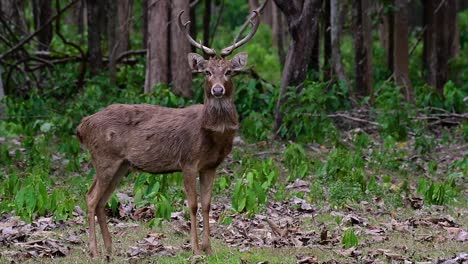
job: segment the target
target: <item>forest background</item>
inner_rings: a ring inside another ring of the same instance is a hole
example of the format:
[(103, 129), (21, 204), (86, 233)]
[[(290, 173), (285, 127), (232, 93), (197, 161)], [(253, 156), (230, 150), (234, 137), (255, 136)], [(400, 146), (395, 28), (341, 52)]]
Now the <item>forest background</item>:
[[(215, 186), (213, 218), (217, 226), (211, 233), (216, 239), (215, 256), (202, 260), (216, 264), (226, 256), (234, 261), (295, 263), (403, 260), (436, 262), (459, 257), (467, 240), (468, 114), (468, 0), (356, 0), (270, 0), (261, 14), (262, 23), (255, 37), (238, 51), (248, 52), (248, 68), (235, 78), (235, 102), (240, 116), (241, 128), (233, 152), (220, 170)], [(81, 119), (113, 103), (147, 103), (173, 107), (182, 107), (203, 102), (203, 76), (190, 74), (186, 53), (195, 52), (176, 23), (178, 13), (185, 9), (184, 20), (191, 20), (190, 35), (216, 50), (231, 45), (251, 11), (263, 3), (255, 0), (106, 0), (102, 1), (82, 0), (2, 0), (0, 7), (0, 166), (0, 245), (7, 245), (0, 258), (12, 260), (64, 256), (63, 261), (84, 261), (86, 225), (82, 220), (84, 197), (94, 174), (88, 153), (80, 148), (74, 131)], [(176, 236), (187, 223), (180, 173), (157, 176), (132, 171), (107, 206), (120, 242), (116, 258), (121, 261), (158, 255), (170, 255), (182, 263), (191, 254), (183, 248), (185, 236)], [(171, 263), (174, 258), (161, 257), (161, 261)], [(129, 226), (136, 230), (131, 236), (126, 230)], [(51, 231), (47, 236), (38, 231)]]

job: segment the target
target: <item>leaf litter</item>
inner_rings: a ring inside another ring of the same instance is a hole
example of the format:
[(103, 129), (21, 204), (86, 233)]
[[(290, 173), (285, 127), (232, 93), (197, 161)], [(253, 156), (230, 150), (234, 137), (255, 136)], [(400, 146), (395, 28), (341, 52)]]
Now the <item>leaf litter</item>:
[[(378, 214), (384, 214), (382, 206), (375, 204), (374, 210), (370, 204), (362, 203), (360, 208), (346, 207), (341, 212), (328, 207), (316, 208), (303, 199), (294, 197), (284, 202), (269, 202), (261, 213), (250, 216), (233, 212), (228, 203), (215, 202), (212, 206), (210, 218), (212, 236), (237, 249), (242, 252), (255, 248), (318, 248), (344, 258), (365, 263), (386, 263), (380, 261), (385, 260), (397, 263), (415, 263), (411, 258), (412, 254), (407, 248), (401, 247), (378, 248), (365, 251), (366, 246), (379, 244), (389, 240), (389, 234), (396, 233), (410, 234), (419, 243), (443, 243), (451, 240), (466, 244), (468, 237), (468, 232), (452, 216), (440, 214), (444, 211), (418, 209), (413, 216), (401, 219), (390, 213), (389, 221), (376, 224), (370, 222), (366, 215)], [(1, 255), (12, 260), (31, 258), (54, 258), (68, 256), (73, 249), (82, 244), (87, 235), (86, 231), (87, 225), (84, 219), (84, 212), (78, 206), (75, 210), (75, 217), (67, 221), (54, 221), (52, 217), (41, 217), (31, 223), (27, 223), (12, 215), (3, 215), (0, 219), (0, 245), (7, 249), (1, 251)], [(132, 261), (152, 256), (173, 256), (183, 250), (190, 250), (190, 244), (186, 243), (177, 247), (165, 244), (165, 234), (157, 233), (150, 233), (145, 237), (119, 254)], [(119, 203), (119, 214), (109, 219), (117, 234), (141, 225), (131, 221), (146, 221), (154, 217), (154, 206), (135, 208), (131, 197), (124, 197), (125, 202)], [(187, 236), (191, 227), (183, 211), (171, 213), (170, 225), (174, 232)], [(360, 239), (359, 246), (343, 250), (341, 243), (343, 232), (349, 228), (353, 228)], [(460, 253), (448, 259), (438, 259), (426, 258), (425, 262), (438, 263), (461, 263), (468, 261), (467, 253)], [(297, 263), (338, 263), (333, 261), (321, 262), (315, 256), (297, 255)], [(342, 220), (334, 226), (317, 220), (318, 214), (326, 214)], [(59, 232), (78, 225), (80, 230), (60, 236)], [(420, 234), (415, 231), (425, 228), (438, 231), (434, 233)], [(299, 182), (291, 188), (303, 188), (304, 182)], [(228, 224), (222, 224), (222, 217), (232, 219)], [(308, 227), (304, 222), (310, 222), (313, 227)]]

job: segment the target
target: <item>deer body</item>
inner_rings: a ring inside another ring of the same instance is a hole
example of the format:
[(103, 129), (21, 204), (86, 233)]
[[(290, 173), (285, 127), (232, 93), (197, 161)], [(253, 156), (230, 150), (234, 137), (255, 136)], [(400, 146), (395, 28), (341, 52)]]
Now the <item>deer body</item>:
[[(92, 163), (96, 170), (95, 178), (86, 196), (88, 211), (89, 233), (89, 248), (92, 256), (98, 256), (95, 225), (95, 216), (99, 224), (107, 254), (111, 254), (112, 243), (106, 220), (105, 205), (121, 180), (132, 168), (152, 173), (165, 173), (179, 171), (183, 173), (185, 190), (191, 221), (191, 244), (193, 252), (198, 255), (203, 250), (208, 254), (212, 253), (210, 240), (209, 216), (212, 191), (216, 168), (231, 151), (233, 139), (239, 126), (236, 108), (233, 101), (234, 91), (231, 77), (246, 66), (247, 57), (246, 53), (239, 53), (230, 60), (225, 58), (236, 48), (244, 44), (253, 37), (259, 23), (258, 10), (254, 10), (253, 15), (249, 21), (253, 29), (246, 37), (239, 41), (240, 33), (232, 46), (222, 50), (221, 57), (216, 56), (216, 52), (194, 41), (188, 33), (187, 23), (183, 24), (181, 19), (182, 11), (179, 15), (179, 25), (193, 45), (203, 50), (210, 57), (207, 61), (200, 55), (193, 53), (188, 54), (188, 62), (194, 73), (205, 73), (204, 104), (177, 109), (150, 105), (133, 105), (117, 104), (109, 106), (101, 111), (83, 119), (77, 129), (77, 136), (91, 153)], [(200, 184), (200, 195), (203, 223), (203, 239), (200, 247), (198, 241), (196, 213), (198, 209), (196, 185), (198, 176)], [(256, 19), (255, 25), (251, 19)]]
[(78, 129), (78, 135), (92, 135), (92, 138), (81, 136), (83, 141), (92, 154), (97, 155), (121, 159), (130, 166), (143, 171), (153, 173), (163, 173), (181, 171), (184, 167), (196, 164), (198, 170), (210, 168), (216, 168), (230, 151), (234, 135), (237, 128), (237, 112), (230, 112), (231, 118), (226, 118), (227, 112), (213, 113), (224, 116), (218, 126), (226, 128), (222, 131), (216, 131), (203, 127), (204, 121), (204, 105), (195, 105), (190, 107), (177, 109), (150, 105), (133, 105), (115, 104), (91, 116), (84, 118)]

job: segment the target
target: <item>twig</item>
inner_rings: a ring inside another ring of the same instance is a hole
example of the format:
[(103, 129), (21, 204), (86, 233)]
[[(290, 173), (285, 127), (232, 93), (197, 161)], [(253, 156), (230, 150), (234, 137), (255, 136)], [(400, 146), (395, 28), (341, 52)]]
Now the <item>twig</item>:
[(264, 220), (268, 223), (274, 234), (280, 237), (283, 237), (287, 235), (288, 231), (287, 229), (283, 230), (276, 225), (273, 221), (267, 218)]
[(142, 49), (138, 50), (131, 50), (121, 53), (116, 60), (116, 64), (127, 57), (134, 55), (146, 55), (147, 50), (145, 49)]
[(335, 117), (339, 117), (351, 120), (357, 122), (369, 124), (374, 126), (378, 126), (379, 124), (376, 122), (371, 121), (355, 117), (350, 116), (342, 113), (336, 113), (334, 114), (328, 114), (327, 116), (331, 118)]
[(57, 16), (59, 16), (68, 9), (79, 1), (80, 0), (74, 0), (71, 2), (61, 10), (58, 11), (55, 15), (48, 19), (46, 23), (41, 27), (37, 30), (22, 40), (14, 46), (0, 56), (0, 60), (1, 60), (12, 53), (21, 48), (34, 37), (48, 26), (54, 21)]

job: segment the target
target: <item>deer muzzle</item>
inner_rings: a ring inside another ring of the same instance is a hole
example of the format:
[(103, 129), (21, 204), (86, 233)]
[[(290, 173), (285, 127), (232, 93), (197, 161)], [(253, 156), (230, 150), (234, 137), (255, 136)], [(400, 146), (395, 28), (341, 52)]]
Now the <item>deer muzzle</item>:
[(216, 97), (218, 98), (222, 97), (225, 93), (225, 88), (221, 85), (217, 84), (213, 86), (211, 90), (211, 94)]

